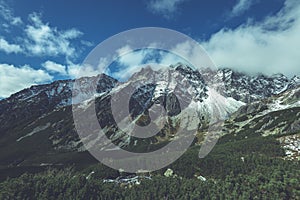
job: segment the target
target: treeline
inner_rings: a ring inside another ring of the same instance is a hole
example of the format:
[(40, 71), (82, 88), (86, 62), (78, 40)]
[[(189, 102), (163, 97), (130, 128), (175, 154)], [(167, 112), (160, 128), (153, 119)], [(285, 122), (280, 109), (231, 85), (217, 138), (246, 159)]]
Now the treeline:
[[(198, 158), (199, 147), (195, 146), (191, 147), (182, 157), (168, 167), (172, 169), (177, 176), (176, 178), (169, 177), (169, 178), (163, 176), (166, 168), (152, 173), (152, 180), (142, 180), (140, 185), (124, 186), (114, 183), (103, 183), (103, 179), (110, 178), (115, 178), (121, 175), (119, 172), (102, 165), (91, 166), (81, 171), (70, 169), (59, 170), (49, 169), (48, 171), (36, 174), (30, 174), (26, 173), (17, 178), (9, 178), (0, 184), (0, 199), (299, 199), (300, 195), (300, 173), (299, 162), (283, 160), (282, 157), (284, 153), (276, 139), (272, 137), (256, 137), (240, 139), (236, 139), (232, 136), (228, 136), (221, 139), (210, 154), (203, 159)], [(204, 181), (196, 179), (199, 175), (203, 176), (208, 180)], [(88, 178), (88, 174), (92, 171), (96, 172)]]
[(257, 172), (249, 174), (240, 174), (237, 176), (231, 173), (223, 179), (211, 179), (204, 181), (195, 179), (177, 178), (167, 178), (159, 175), (154, 176), (152, 180), (143, 180), (140, 185), (134, 185), (131, 187), (124, 187), (114, 183), (105, 183), (100, 179), (92, 178), (87, 180), (85, 175), (71, 171), (65, 170), (58, 171), (52, 170), (39, 174), (24, 174), (18, 178), (7, 180), (1, 183), (0, 199), (63, 199), (156, 199), (299, 199), (300, 194), (299, 187), (299, 172), (285, 171), (277, 169), (270, 169), (269, 173), (261, 173)]

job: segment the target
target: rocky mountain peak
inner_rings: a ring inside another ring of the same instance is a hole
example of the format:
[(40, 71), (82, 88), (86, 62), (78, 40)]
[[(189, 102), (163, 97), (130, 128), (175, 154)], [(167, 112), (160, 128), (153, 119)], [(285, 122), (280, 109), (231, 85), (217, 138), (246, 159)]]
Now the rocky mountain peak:
[[(216, 73), (212, 73), (208, 76), (206, 76), (205, 80), (208, 81), (208, 84), (214, 85), (218, 88), (222, 88), (219, 92), (227, 97), (231, 97), (237, 100), (247, 103), (255, 101), (272, 96), (273, 95), (279, 94), (291, 88), (295, 85), (299, 85), (299, 79), (295, 78), (290, 79), (282, 74), (276, 74), (272, 76), (268, 76), (263, 74), (259, 74), (255, 76), (248, 75), (240, 72), (237, 72), (227, 68), (222, 68), (224, 69), (219, 69)], [(203, 70), (206, 72), (209, 70)], [(223, 92), (222, 90), (223, 88), (225, 88)], [(222, 84), (224, 87), (221, 87)]]
[(295, 75), (296, 76), (293, 76), (288, 86), (288, 89), (292, 89), (295, 88), (300, 85), (300, 77)]
[[(12, 95), (8, 98), (0, 101), (0, 126), (4, 129), (15, 126), (17, 124), (27, 120), (37, 118), (46, 113), (62, 107), (70, 106), (72, 103), (72, 91), (74, 83), (74, 80), (58, 80), (60, 81), (55, 81), (49, 84), (39, 85), (35, 85), (21, 91)], [(118, 81), (104, 74), (96, 76), (92, 77), (83, 77), (79, 79), (80, 87), (78, 87), (82, 95), (85, 91), (94, 92), (102, 92), (111, 90), (117, 83)], [(76, 91), (73, 91), (73, 95), (77, 96), (76, 95)]]

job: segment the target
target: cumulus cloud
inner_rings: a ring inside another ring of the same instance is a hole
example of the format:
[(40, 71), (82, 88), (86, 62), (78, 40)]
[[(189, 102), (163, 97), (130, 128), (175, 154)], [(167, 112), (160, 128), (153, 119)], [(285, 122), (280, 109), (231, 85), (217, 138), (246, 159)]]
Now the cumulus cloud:
[[(15, 53), (19, 56), (40, 57), (45, 57), (50, 58), (57, 57), (64, 58), (68, 65), (60, 64), (49, 60), (43, 63), (41, 69), (37, 69), (33, 68), (28, 65), (18, 66), (8, 64), (0, 63), (0, 99), (8, 97), (9, 95), (34, 84), (39, 84), (52, 81), (55, 75), (72, 76), (72, 72), (79, 68), (79, 66), (72, 63), (77, 57), (85, 46), (92, 46), (91, 42), (83, 40), (77, 40), (84, 34), (76, 28), (64, 29), (60, 29), (42, 20), (41, 14), (35, 13), (30, 14), (27, 21), (23, 21), (20, 17), (14, 15), (13, 9), (3, 0), (0, 0), (0, 54), (4, 52), (8, 54)], [(16, 31), (11, 34), (12, 29)]]
[(65, 66), (52, 61), (47, 61), (43, 63), (42, 66), (48, 71), (53, 73), (57, 73), (61, 75), (67, 75), (66, 67)]
[(0, 0), (0, 21), (4, 19), (2, 25), (6, 32), (11, 28), (11, 25), (22, 25), (20, 26), (16, 26), (16, 28), (20, 29), (21, 35), (14, 35), (14, 40), (18, 42), (17, 44), (12, 44), (6, 40), (0, 35), (0, 50), (4, 51), (7, 53), (20, 53), (24, 54), (28, 56), (39, 57), (47, 56), (52, 57), (56, 57), (61, 56), (65, 57), (67, 61), (69, 61), (75, 58), (80, 54), (82, 49), (87, 46), (91, 46), (93, 44), (91, 42), (83, 40), (79, 41), (77, 40), (84, 34), (76, 28), (74, 28), (63, 30), (42, 21), (42, 17), (41, 14), (33, 13), (28, 16), (28, 22), (23, 22), (20, 17), (15, 17), (13, 14), (13, 10), (10, 8)]
[(70, 63), (67, 68), (67, 72), (69, 77), (72, 78), (86, 77), (95, 76), (102, 73), (106, 74), (110, 74), (110, 71), (108, 67), (109, 63), (107, 58), (100, 58), (97, 66), (93, 66), (86, 64), (76, 64)]
[(128, 53), (132, 51), (132, 48), (128, 45), (124, 45), (126, 46), (122, 47), (116, 51), (117, 55), (117, 57), (119, 57), (123, 56), (123, 55)]
[(71, 40), (77, 39), (83, 33), (76, 29), (60, 30), (58, 28), (50, 26), (48, 23), (43, 23), (39, 14), (34, 13), (29, 15), (29, 19), (31, 23), (26, 26), (25, 33), (27, 37), (24, 40), (24, 44), (26, 49), (30, 55), (41, 56), (65, 56), (68, 58), (76, 56), (76, 48), (71, 44)]
[(117, 49), (115, 53), (112, 57), (116, 65), (113, 66), (113, 72), (111, 68), (108, 57), (103, 57), (99, 58), (98, 64), (94, 66), (89, 65), (85, 63), (83, 64), (75, 64), (70, 61), (66, 67), (67, 75), (71, 78), (76, 78), (90, 76), (95, 76), (104, 73), (120, 80), (124, 80), (128, 78), (135, 72), (142, 68), (139, 68), (145, 58), (149, 52), (143, 51), (136, 51), (132, 52), (132, 48), (128, 45), (124, 45), (126, 46)]
[(161, 63), (171, 64), (175, 64), (179, 62), (188, 64), (198, 69), (205, 68), (215, 68), (214, 64), (206, 52), (198, 43), (194, 42), (188, 40), (188, 41), (180, 43), (179, 43), (173, 48), (169, 51), (176, 53), (178, 55), (170, 54), (165, 54), (162, 58)]
[(234, 29), (223, 29), (212, 35), (208, 41), (202, 43), (204, 47), (212, 58), (216, 65), (220, 66), (233, 68), (237, 70), (251, 73), (255, 73), (259, 72), (268, 74), (279, 73), (283, 73), (289, 76), (300, 73), (300, 65), (299, 61), (300, 53), (299, 49), (300, 43), (300, 3), (296, 0), (286, 0), (284, 6), (276, 15), (267, 17), (263, 21), (254, 23), (246, 23)]
[(132, 65), (127, 67), (125, 67), (125, 66), (118, 71), (114, 72), (111, 74), (110, 75), (120, 81), (125, 81), (129, 79), (133, 74), (141, 70), (142, 68), (142, 66), (140, 65)]
[(150, 1), (149, 1), (147, 6), (150, 11), (156, 14), (159, 14), (168, 19), (174, 16), (173, 15), (173, 14), (178, 11), (178, 6), (179, 8), (180, 4), (188, 0), (152, 0)]
[(129, 45), (124, 46), (116, 51), (117, 55), (113, 57), (117, 58), (116, 59), (114, 65), (112, 66), (114, 69), (109, 71), (109, 75), (121, 81), (125, 81), (129, 78), (135, 73), (141, 70), (141, 68), (150, 65), (154, 69), (165, 68), (178, 63), (182, 63), (192, 65), (196, 68), (213, 68), (214, 66), (204, 49), (196, 42), (186, 41), (175, 44), (174, 42), (174, 47), (167, 51), (163, 50), (158, 46), (152, 44), (147, 48), (137, 50), (133, 50)]
[(199, 69), (203, 67), (207, 68), (213, 68), (214, 66), (210, 60), (206, 53), (200, 45), (188, 41), (179, 43), (173, 47), (170, 51), (166, 51), (158, 49), (147, 48), (140, 50), (131, 52), (127, 54), (122, 54), (122, 56), (117, 59), (118, 70), (110, 74), (112, 76), (121, 81), (125, 81), (129, 78), (135, 73), (140, 71), (144, 67), (151, 66), (151, 68), (155, 70), (167, 68), (178, 63), (182, 63)]
[(2, 38), (0, 38), (0, 50), (5, 52), (8, 53), (18, 53), (22, 51), (22, 49), (20, 45), (15, 44), (11, 44), (4, 39)]
[(116, 62), (117, 66), (117, 70), (115, 69), (116, 70), (108, 75), (110, 75), (119, 80), (124, 81), (128, 79), (133, 74), (141, 70), (143, 64), (148, 63), (155, 63), (155, 61), (150, 59), (145, 62), (145, 59), (153, 56), (154, 52), (153, 50), (149, 49), (144, 49), (136, 51), (133, 51), (129, 45), (127, 45), (117, 50)]
[(17, 67), (13, 65), (4, 64), (0, 64), (0, 98), (4, 98), (8, 97), (12, 94), (19, 91), (20, 90), (31, 86), (31, 85), (43, 83), (47, 82), (52, 80), (53, 77), (43, 70), (39, 69), (38, 70), (26, 65), (19, 67)]
[(256, 0), (238, 0), (238, 1), (232, 9), (229, 17), (234, 17), (242, 14), (246, 11), (258, 1)]
[(70, 78), (72, 79), (82, 77), (86, 77), (95, 76), (99, 74), (105, 73), (106, 74), (110, 74), (108, 59), (106, 58), (100, 58), (97, 66), (93, 66), (85, 64), (77, 64), (70, 62), (67, 64), (62, 64), (52, 61), (49, 60), (43, 63), (42, 66), (49, 74), (54, 75), (59, 75), (67, 77), (65, 78)]

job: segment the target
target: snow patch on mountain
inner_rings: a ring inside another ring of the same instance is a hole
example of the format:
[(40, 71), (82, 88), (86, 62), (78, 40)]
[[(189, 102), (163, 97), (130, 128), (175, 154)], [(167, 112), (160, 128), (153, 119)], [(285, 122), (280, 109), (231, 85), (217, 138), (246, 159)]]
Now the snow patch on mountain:
[(39, 126), (37, 127), (32, 130), (32, 131), (21, 137), (16, 140), (18, 142), (24, 139), (25, 138), (29, 137), (46, 129), (49, 127), (50, 127), (51, 124), (49, 123), (45, 124), (47, 125)]

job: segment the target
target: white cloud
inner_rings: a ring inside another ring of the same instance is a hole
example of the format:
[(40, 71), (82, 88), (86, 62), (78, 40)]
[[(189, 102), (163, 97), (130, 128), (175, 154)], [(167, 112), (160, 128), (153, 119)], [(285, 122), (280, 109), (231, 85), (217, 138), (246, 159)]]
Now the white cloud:
[(124, 45), (126, 46), (122, 47), (116, 51), (118, 56), (119, 57), (123, 56), (123, 55), (128, 53), (132, 51), (132, 48), (128, 45)]
[(31, 22), (31, 24), (27, 25), (25, 31), (27, 37), (24, 42), (27, 50), (29, 54), (37, 56), (60, 56), (58, 55), (66, 56), (66, 58), (75, 57), (77, 52), (75, 47), (71, 44), (71, 40), (75, 39), (81, 36), (83, 32), (81, 32), (76, 29), (71, 29), (63, 31), (59, 30), (55, 27), (51, 27), (48, 23), (43, 23), (40, 17), (37, 13), (29, 14), (29, 19)]
[(152, 0), (150, 1), (149, 1), (147, 6), (150, 11), (156, 14), (160, 14), (164, 17), (168, 19), (174, 16), (172, 15), (179, 10), (178, 9), (178, 8), (180, 4), (188, 0)]
[(117, 66), (109, 75), (121, 81), (125, 81), (129, 78), (135, 73), (141, 70), (141, 68), (151, 64), (151, 67), (156, 69), (168, 67), (172, 65), (176, 64), (180, 62), (192, 65), (197, 68), (206, 67), (213, 67), (213, 64), (202, 47), (196, 42), (187, 41), (185, 42), (179, 43), (172, 48), (169, 52), (161, 50), (153, 44), (149, 46), (154, 48), (147, 48), (139, 50), (133, 51), (131, 47), (127, 45), (121, 48), (117, 51), (118, 56), (114, 56), (119, 59), (116, 60)]
[(81, 66), (77, 64), (72, 64), (67, 67), (67, 71), (68, 75), (72, 78), (78, 78), (79, 76), (79, 74)]
[(28, 16), (28, 23), (23, 22), (21, 18), (13, 15), (13, 9), (8, 6), (3, 0), (0, 0), (0, 28), (7, 33), (11, 32), (11, 27), (14, 26), (19, 29), (21, 33), (20, 35), (14, 34), (14, 39), (17, 44), (11, 44), (8, 42), (0, 35), (0, 50), (4, 51), (7, 53), (20, 53), (20, 52), (29, 56), (41, 57), (44, 56), (54, 57), (61, 56), (65, 57), (67, 62), (74, 59), (78, 57), (84, 47), (93, 45), (89, 42), (84, 40), (78, 41), (76, 40), (84, 34), (76, 28), (74, 28), (63, 30), (42, 21), (41, 14), (33, 13)]
[(81, 40), (80, 43), (85, 46), (90, 47), (94, 46), (94, 44), (92, 42), (84, 40)]
[(209, 40), (203, 43), (203, 45), (217, 66), (230, 67), (242, 71), (253, 73), (259, 72), (268, 74), (279, 73), (283, 73), (289, 76), (296, 74), (300, 74), (300, 63), (299, 61), (300, 53), (299, 49), (300, 45), (300, 3), (296, 0), (286, 0), (283, 8), (274, 16), (267, 17), (266, 19), (261, 22), (253, 23), (246, 23), (234, 29), (223, 29), (211, 36)]
[(1, 38), (0, 39), (0, 50), (5, 52), (8, 53), (17, 53), (22, 51), (22, 50), (21, 46), (15, 44), (11, 44), (6, 41), (5, 39)]
[(164, 55), (162, 60), (161, 63), (164, 63), (169, 65), (171, 64), (175, 64), (179, 62), (185, 63), (190, 65), (194, 65), (194, 67), (198, 69), (205, 68), (214, 68), (214, 63), (211, 62), (211, 60), (204, 49), (197, 43), (189, 40), (185, 42), (183, 42), (178, 44), (173, 48), (169, 51), (176, 53), (178, 55), (172, 54), (168, 54)]
[(120, 69), (120, 70), (113, 73), (110, 75), (120, 81), (125, 81), (129, 78), (135, 73), (141, 70), (142, 68), (142, 66), (140, 65), (130, 65), (132, 66), (127, 66)]
[(110, 72), (108, 68), (108, 59), (106, 58), (100, 58), (97, 67), (93, 66), (85, 64), (86, 65), (76, 64), (70, 62), (66, 65), (61, 64), (49, 60), (43, 63), (42, 66), (48, 73), (53, 74), (57, 74), (68, 77), (74, 79), (74, 78), (95, 76), (102, 73), (109, 74)]
[(11, 21), (12, 26), (13, 25), (17, 25), (15, 26), (22, 24), (23, 23), (20, 17), (14, 17)]
[(129, 79), (132, 74), (141, 70), (141, 66), (146, 55), (150, 55), (152, 52), (151, 50), (147, 49), (135, 51), (132, 51), (131, 47), (127, 45), (116, 51), (118, 55), (117, 60), (116, 60), (119, 66), (119, 67), (118, 71), (112, 72), (114, 73), (108, 74), (119, 80), (123, 81)]
[(126, 54), (125, 54), (120, 57), (119, 56), (118, 63), (120, 63), (122, 65), (130, 66), (137, 65), (141, 64), (144, 58), (147, 53), (147, 51), (143, 50), (139, 50), (141, 51), (136, 51)]
[(41, 65), (48, 71), (53, 73), (57, 73), (61, 75), (67, 75), (66, 68), (64, 65), (59, 64), (52, 61), (47, 61)]
[(86, 77), (91, 76), (95, 76), (99, 74), (105, 73), (106, 74), (110, 74), (110, 72), (108, 66), (109, 65), (108, 60), (107, 58), (100, 58), (97, 67), (85, 64), (82, 65), (70, 63), (67, 68), (67, 72), (69, 77), (72, 78)]
[(232, 9), (230, 15), (230, 17), (234, 17), (240, 15), (246, 11), (252, 6), (255, 4), (257, 0), (238, 0), (238, 1)]
[(36, 84), (44, 83), (48, 81), (51, 81), (53, 77), (43, 70), (39, 69), (34, 69), (27, 65), (21, 66), (22, 67), (17, 67), (12, 65), (4, 64), (0, 64), (0, 98), (4, 98), (8, 97), (12, 94), (30, 86)]
[(7, 23), (8, 23), (15, 26), (21, 25), (23, 23), (20, 17), (18, 17), (14, 16), (13, 10), (10, 8), (4, 0), (0, 0), (0, 16), (6, 23), (2, 23), (2, 27), (3, 25), (6, 30), (8, 28), (6, 22)]
[(120, 67), (119, 71), (117, 71), (111, 72), (109, 65), (112, 63), (108, 63), (110, 59), (107, 57), (103, 57), (99, 58), (98, 64), (97, 66), (93, 66), (86, 64), (75, 64), (71, 62), (70, 61), (67, 67), (67, 73), (70, 78), (76, 78), (90, 76), (96, 76), (96, 75), (104, 73), (120, 80), (124, 80), (124, 79), (129, 77), (132, 73), (133, 72), (138, 71), (133, 69), (137, 69), (137, 65), (141, 64), (145, 56), (146, 52), (138, 51), (134, 52), (133, 53), (131, 47), (129, 45), (125, 45), (125, 46), (120, 48), (116, 50), (115, 54), (111, 56), (113, 61), (117, 62)]
[(117, 61), (119, 65), (122, 65), (122, 69), (116, 72), (112, 72), (109, 68), (110, 63), (109, 62), (109, 58), (107, 57), (103, 57), (99, 58), (98, 65), (96, 66), (86, 65), (88, 64), (82, 65), (71, 63), (68, 64), (67, 71), (68, 75), (72, 78), (76, 78), (88, 76), (96, 76), (96, 75), (104, 73), (118, 79), (123, 80), (125, 76), (127, 79), (129, 75), (134, 71), (133, 68), (136, 68), (136, 65), (141, 64), (143, 59), (145, 55), (143, 55), (139, 52), (131, 52), (132, 50), (130, 46), (128, 45), (124, 45), (126, 46), (119, 48), (121, 49), (117, 49), (114, 55), (112, 55), (112, 60)]

